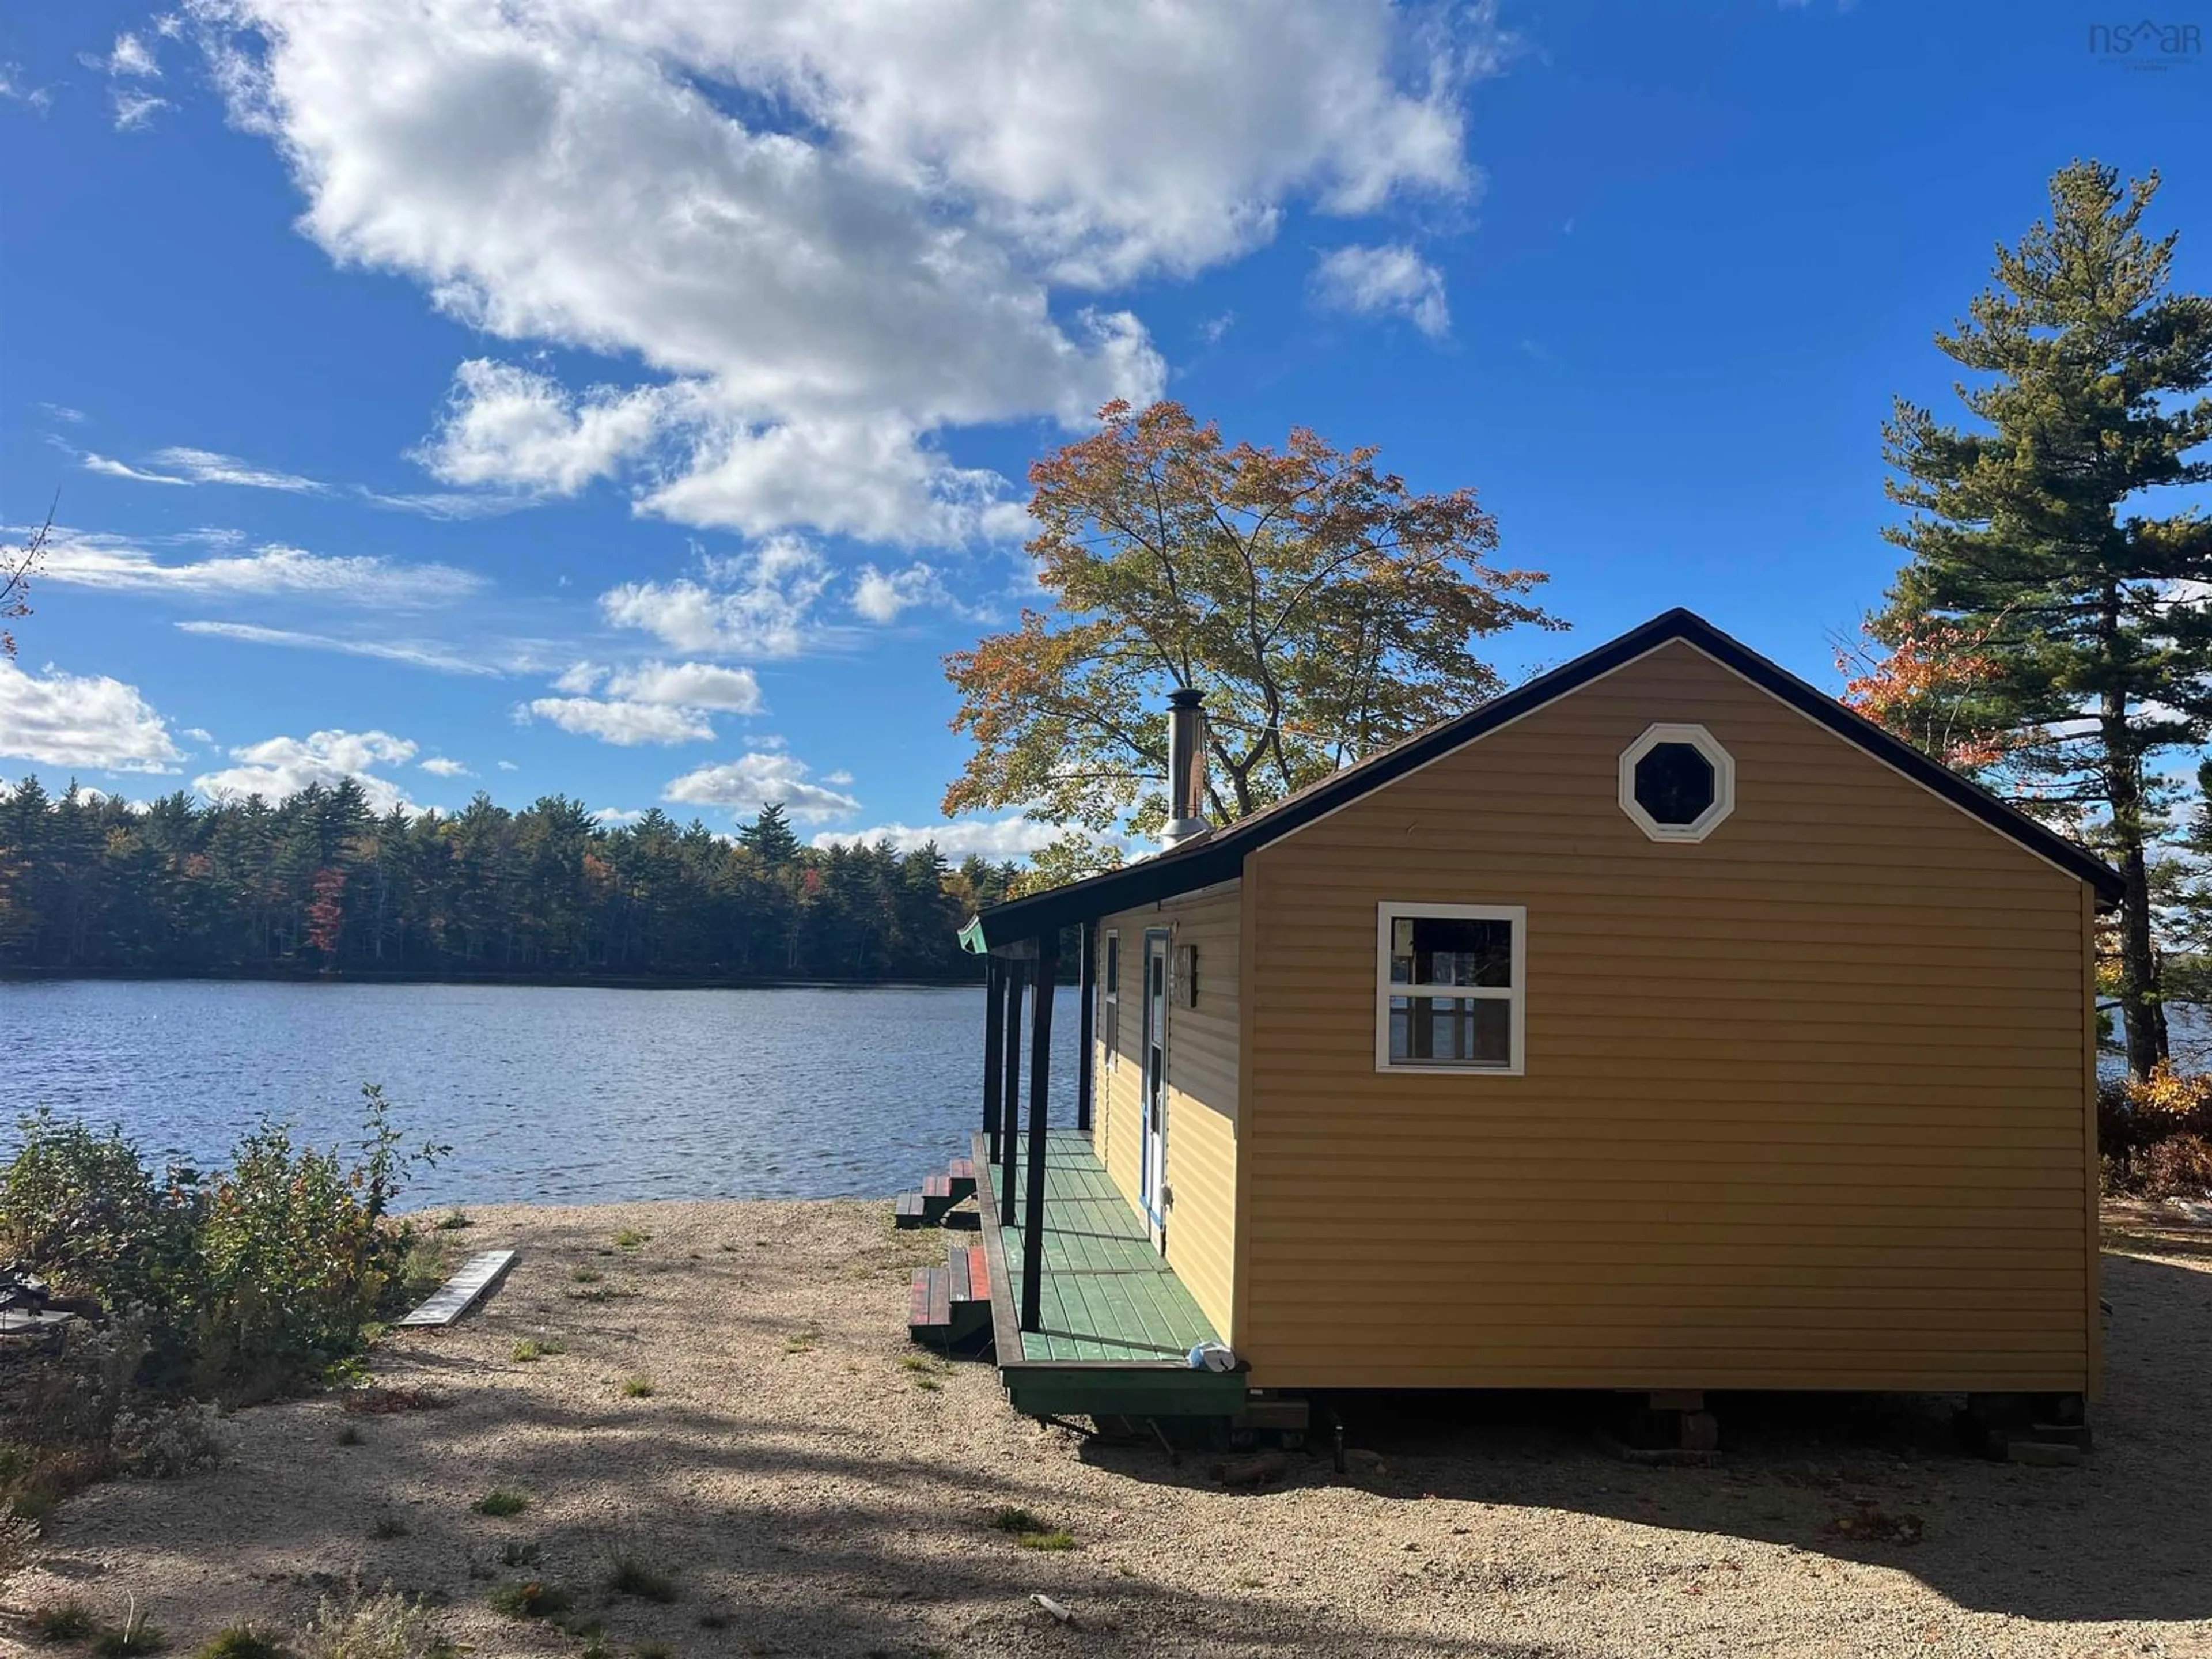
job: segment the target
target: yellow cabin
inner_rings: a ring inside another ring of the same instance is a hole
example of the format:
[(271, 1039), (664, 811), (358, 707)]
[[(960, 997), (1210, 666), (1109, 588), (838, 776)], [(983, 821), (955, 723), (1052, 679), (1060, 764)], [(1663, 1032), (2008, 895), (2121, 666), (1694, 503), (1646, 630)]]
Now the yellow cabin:
[[(1178, 693), (1173, 844), (1121, 870), (984, 910), (964, 935), (992, 960), (983, 1123), (973, 1161), (932, 1195), (973, 1184), (985, 1224), (916, 1295), (917, 1331), (964, 1302), (988, 1328), (1013, 1401), (1037, 1414), (1240, 1411), (1278, 1392), (1335, 1389), (1860, 1389), (2093, 1396), (2100, 1358), (2093, 928), (2118, 883), (2108, 867), (1686, 611), (1679, 611), (1230, 826), (1206, 829), (1188, 807), (1202, 750), (1194, 693)], [(1081, 1079), (1074, 1102), (1048, 1100), (1052, 998), (1033, 996), (1066, 928), (1082, 930)]]

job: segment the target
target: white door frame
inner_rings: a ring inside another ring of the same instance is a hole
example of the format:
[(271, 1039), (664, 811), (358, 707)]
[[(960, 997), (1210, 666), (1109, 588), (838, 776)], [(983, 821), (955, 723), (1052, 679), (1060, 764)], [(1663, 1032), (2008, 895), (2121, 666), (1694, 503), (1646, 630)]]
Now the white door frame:
[(1150, 1233), (1155, 1244), (1164, 1243), (1167, 1091), (1166, 1078), (1168, 985), (1172, 933), (1167, 929), (1147, 929), (1143, 935), (1143, 1015), (1142, 1026), (1140, 1193)]

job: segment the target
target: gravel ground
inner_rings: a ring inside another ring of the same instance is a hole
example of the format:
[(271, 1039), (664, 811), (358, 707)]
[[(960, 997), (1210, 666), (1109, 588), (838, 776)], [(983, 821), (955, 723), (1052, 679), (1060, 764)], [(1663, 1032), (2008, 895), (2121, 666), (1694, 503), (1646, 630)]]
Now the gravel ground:
[[(499, 1584), (533, 1576), (571, 1589), (620, 1659), (656, 1643), (677, 1655), (2211, 1655), (2212, 1235), (2121, 1216), (2105, 1289), (2114, 1306), (2096, 1454), (2077, 1469), (1984, 1464), (1950, 1454), (1937, 1401), (1723, 1400), (1726, 1457), (1713, 1469), (1644, 1469), (1605, 1456), (1562, 1399), (1467, 1403), (1347, 1401), (1357, 1456), (1347, 1476), (1302, 1455), (1271, 1488), (1230, 1491), (1211, 1480), (1204, 1455), (1173, 1466), (1156, 1446), (1099, 1447), (1012, 1415), (985, 1364), (912, 1370), (902, 1325), (908, 1267), (942, 1258), (942, 1235), (892, 1233), (883, 1204), (672, 1204), (476, 1211), (465, 1247), (519, 1246), (522, 1262), (484, 1310), (450, 1331), (388, 1340), (374, 1364), (380, 1384), (432, 1390), (440, 1409), (349, 1416), (335, 1397), (259, 1408), (231, 1419), (224, 1466), (181, 1480), (110, 1482), (72, 1498), (52, 1528), (50, 1559), (12, 1592), (21, 1611), (76, 1598), (118, 1621), (130, 1597), (184, 1651), (231, 1622), (295, 1625), (349, 1578), (429, 1597), (446, 1631), (475, 1655), (583, 1655), (584, 1639), (490, 1611)], [(605, 1594), (611, 1561), (627, 1553), (676, 1576), (681, 1596), (668, 1605)], [(987, 1523), (1000, 1505), (1023, 1505), (1077, 1540), (1062, 1553), (1028, 1549)], [(1870, 1542), (1838, 1527), (1871, 1510), (1925, 1526), (1918, 1543)], [(528, 1497), (520, 1514), (493, 1519), (471, 1506), (494, 1486)], [(566, 1347), (531, 1364), (513, 1358), (525, 1338)], [(1030, 1601), (1040, 1591), (1074, 1611), (1064, 1627)], [(501, 1565), (508, 1545), (539, 1552), (528, 1573)], [(26, 1627), (0, 1620), (0, 1649)]]

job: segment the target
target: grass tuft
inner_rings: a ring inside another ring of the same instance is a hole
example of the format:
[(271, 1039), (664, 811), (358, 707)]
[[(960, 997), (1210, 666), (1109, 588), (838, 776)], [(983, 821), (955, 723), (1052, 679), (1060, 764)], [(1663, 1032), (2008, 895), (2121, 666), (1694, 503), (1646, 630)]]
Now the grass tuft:
[(586, 1266), (580, 1266), (573, 1270), (572, 1278), (575, 1283), (588, 1284), (599, 1282), (604, 1276), (598, 1270)]
[(323, 1596), (296, 1643), (301, 1659), (459, 1659), (459, 1649), (435, 1631), (425, 1606), (388, 1589), (366, 1593), (356, 1583), (341, 1597)]
[(512, 1569), (526, 1568), (538, 1565), (541, 1553), (539, 1546), (534, 1543), (518, 1541), (510, 1541), (503, 1547), (501, 1553), (501, 1565)]
[(556, 1338), (526, 1338), (518, 1340), (514, 1346), (511, 1357), (516, 1363), (533, 1363), (542, 1358), (558, 1356), (566, 1352), (565, 1344)]
[(697, 1616), (696, 1622), (700, 1628), (712, 1632), (717, 1632), (726, 1629), (731, 1622), (730, 1614), (716, 1610), (702, 1611)]
[(1017, 1506), (1005, 1506), (995, 1511), (989, 1520), (991, 1527), (1013, 1535), (1022, 1547), (1052, 1552), (1076, 1548), (1077, 1540), (1066, 1528), (1051, 1526), (1027, 1509)]
[(133, 1656), (148, 1655), (162, 1651), (167, 1644), (164, 1632), (132, 1610), (122, 1627), (102, 1627), (94, 1637), (92, 1650), (97, 1659), (132, 1659)]
[(679, 1598), (680, 1589), (674, 1577), (632, 1555), (623, 1554), (614, 1559), (605, 1585), (610, 1595), (628, 1596), (659, 1603), (672, 1603)]
[(453, 1231), (468, 1229), (475, 1224), (472, 1218), (459, 1208), (455, 1208), (434, 1224), (434, 1231)]
[(228, 1626), (195, 1649), (192, 1659), (288, 1659), (289, 1650), (279, 1642), (249, 1626)]
[(668, 1644), (656, 1642), (640, 1644), (635, 1650), (635, 1659), (673, 1659), (673, 1650)]
[(635, 1249), (649, 1241), (651, 1235), (631, 1229), (623, 1229), (614, 1235), (613, 1243), (619, 1249)]
[(405, 1522), (395, 1516), (385, 1516), (379, 1518), (372, 1526), (370, 1532), (371, 1539), (385, 1541), (409, 1536), (410, 1529)]
[(1026, 1509), (1016, 1506), (1006, 1506), (997, 1510), (990, 1519), (990, 1525), (1000, 1531), (1013, 1534), (1042, 1532), (1047, 1529), (1044, 1522)]
[(1038, 1551), (1056, 1552), (1071, 1550), (1076, 1547), (1077, 1541), (1072, 1533), (1064, 1528), (1054, 1528), (1048, 1531), (1024, 1533), (1018, 1535), (1016, 1541), (1022, 1547)]
[(358, 1446), (363, 1443), (365, 1437), (357, 1425), (349, 1423), (341, 1427), (335, 1437), (337, 1445), (349, 1447)]
[(88, 1608), (81, 1602), (72, 1601), (52, 1607), (41, 1609), (31, 1617), (32, 1630), (41, 1641), (57, 1643), (82, 1641), (94, 1633), (95, 1622)]
[(573, 1599), (564, 1589), (535, 1579), (504, 1583), (493, 1591), (489, 1601), (494, 1610), (509, 1617), (518, 1619), (550, 1619), (568, 1611)]
[(811, 1352), (819, 1346), (819, 1333), (810, 1328), (793, 1334), (787, 1338), (783, 1346), (786, 1352), (793, 1354)]
[(621, 1393), (624, 1398), (641, 1399), (653, 1396), (656, 1392), (656, 1387), (650, 1378), (641, 1376), (632, 1376), (621, 1384)]
[(570, 1298), (590, 1303), (604, 1303), (635, 1296), (637, 1292), (635, 1289), (598, 1284), (568, 1292)]
[(495, 1488), (471, 1506), (476, 1513), (494, 1517), (508, 1517), (520, 1514), (528, 1507), (529, 1500), (524, 1493), (512, 1489)]

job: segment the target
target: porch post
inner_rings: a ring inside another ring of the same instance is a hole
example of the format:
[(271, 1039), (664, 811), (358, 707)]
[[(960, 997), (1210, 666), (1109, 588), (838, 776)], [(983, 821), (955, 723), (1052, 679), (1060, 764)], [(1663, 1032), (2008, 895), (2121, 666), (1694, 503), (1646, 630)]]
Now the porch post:
[(1005, 965), (1006, 992), (1000, 1149), (1003, 1178), (999, 1223), (1002, 1227), (1013, 1225), (1020, 1116), (1019, 1079), (1022, 1042), (1020, 1017), (1024, 975), (1028, 964), (1018, 959), (1009, 959)]
[(1088, 1133), (1093, 1128), (1095, 1054), (1095, 1006), (1097, 988), (1097, 923), (1086, 921), (1080, 929), (1079, 962), (1079, 1059), (1077, 1100), (1077, 1129)]
[(1020, 1328), (1025, 1332), (1040, 1329), (1048, 1090), (1050, 1070), (1050, 1037), (1058, 940), (1056, 933), (1039, 938), (1035, 968), (1036, 990), (1033, 997), (1029, 1113), (1029, 1157), (1026, 1199), (1024, 1212), (1023, 1274)]
[(982, 1101), (983, 1127), (989, 1158), (994, 1162), (999, 1155), (1001, 1133), (1001, 1085), (1004, 1018), (1003, 991), (1003, 964), (995, 955), (987, 955), (985, 1052)]

